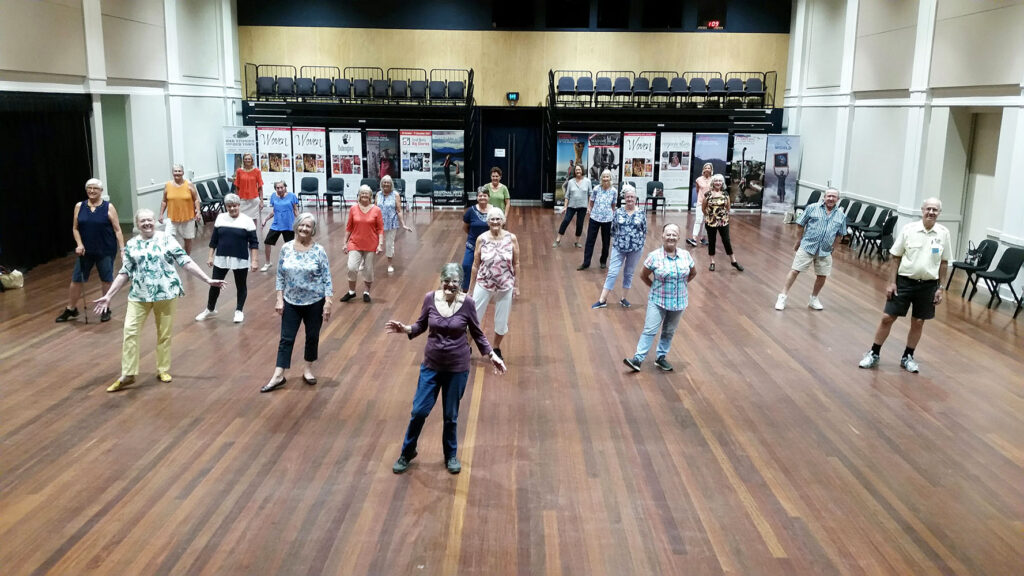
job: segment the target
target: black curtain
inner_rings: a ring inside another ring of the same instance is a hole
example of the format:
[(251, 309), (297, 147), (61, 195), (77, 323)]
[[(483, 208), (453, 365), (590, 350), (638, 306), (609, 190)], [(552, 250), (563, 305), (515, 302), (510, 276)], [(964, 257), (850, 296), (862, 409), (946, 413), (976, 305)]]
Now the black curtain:
[(0, 92), (0, 174), (4, 175), (0, 189), (0, 264), (25, 270), (72, 252), (75, 245), (71, 230), (74, 204), (86, 198), (84, 184), (93, 175), (90, 127), (91, 101), (89, 95), (58, 95)]

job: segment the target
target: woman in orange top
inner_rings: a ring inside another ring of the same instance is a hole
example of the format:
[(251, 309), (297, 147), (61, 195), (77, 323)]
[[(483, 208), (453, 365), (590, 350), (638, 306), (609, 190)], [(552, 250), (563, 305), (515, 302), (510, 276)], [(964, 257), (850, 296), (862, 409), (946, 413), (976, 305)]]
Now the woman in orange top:
[(176, 163), (172, 168), (172, 181), (166, 182), (160, 209), (159, 222), (163, 223), (165, 210), (170, 220), (165, 227), (165, 232), (172, 237), (176, 236), (182, 239), (186, 253), (190, 254), (192, 240), (196, 234), (196, 223), (200, 221), (200, 200), (195, 186), (184, 178), (184, 170), (182, 165)]
[(237, 169), (233, 178), (229, 177), (237, 189), (237, 194), (241, 200), (240, 212), (252, 218), (256, 224), (259, 230), (261, 226), (260, 217), (264, 206), (262, 190), (264, 184), (260, 169), (255, 167), (253, 154), (247, 153), (243, 155), (243, 166)]
[(339, 299), (345, 303), (356, 296), (355, 290), (358, 272), (363, 271), (364, 285), (363, 302), (371, 302), (370, 291), (374, 276), (373, 262), (375, 253), (380, 254), (383, 249), (383, 216), (380, 208), (372, 203), (372, 189), (368, 186), (364, 185), (359, 187), (358, 204), (351, 206), (346, 226), (347, 233), (345, 251), (348, 255), (348, 277), (349, 291)]

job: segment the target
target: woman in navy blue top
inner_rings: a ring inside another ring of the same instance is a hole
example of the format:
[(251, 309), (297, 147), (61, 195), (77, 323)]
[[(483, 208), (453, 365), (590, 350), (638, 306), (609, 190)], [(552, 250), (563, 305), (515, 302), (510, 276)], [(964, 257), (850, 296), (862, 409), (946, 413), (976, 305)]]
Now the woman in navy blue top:
[(467, 209), (463, 216), (464, 230), (468, 234), (462, 266), (463, 271), (461, 288), (463, 292), (467, 291), (469, 286), (476, 242), (478, 237), (490, 229), (487, 220), (487, 214), (489, 207), (489, 194), (484, 186), (477, 192), (477, 204)]
[[(235, 194), (227, 194), (223, 202), (228, 212), (219, 214), (215, 222), (214, 230), (210, 242), (210, 250), (207, 265), (212, 267), (212, 279), (221, 280), (226, 277), (228, 270), (232, 271), (236, 287), (236, 308), (233, 319), (236, 324), (244, 321), (243, 307), (247, 296), (247, 272), (257, 270), (259, 241), (256, 232), (255, 222), (247, 215), (240, 213), (240, 197)], [(220, 287), (210, 285), (207, 307), (196, 316), (196, 321), (202, 321), (217, 314), (216, 305), (220, 292)]]
[[(76, 243), (75, 252), (77, 256), (70, 286), (68, 303), (64, 311), (56, 318), (56, 322), (65, 322), (78, 316), (77, 303), (82, 296), (83, 283), (87, 281), (93, 266), (97, 268), (104, 294), (108, 291), (113, 280), (113, 267), (115, 255), (124, 249), (124, 242), (116, 209), (110, 202), (102, 199), (104, 187), (100, 180), (94, 178), (87, 181), (85, 186), (88, 199), (75, 205), (73, 221), (73, 233)], [(108, 322), (111, 317), (109, 307), (101, 315), (101, 322)]]

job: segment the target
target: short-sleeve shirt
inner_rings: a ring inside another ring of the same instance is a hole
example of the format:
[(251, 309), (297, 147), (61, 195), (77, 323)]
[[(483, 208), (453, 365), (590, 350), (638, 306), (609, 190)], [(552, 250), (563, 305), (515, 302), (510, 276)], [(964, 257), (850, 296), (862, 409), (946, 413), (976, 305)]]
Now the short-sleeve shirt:
[(489, 195), (489, 205), (501, 208), (504, 212), (505, 208), (505, 200), (510, 198), (510, 194), (508, 188), (503, 184), (499, 184), (497, 189), (493, 188), (490, 184), (486, 184), (485, 188)]
[(363, 214), (359, 204), (355, 204), (350, 209), (346, 230), (349, 234), (349, 239), (347, 245), (348, 250), (367, 251), (375, 251), (380, 241), (380, 236), (383, 232), (383, 219), (381, 209), (375, 205), (371, 205), (367, 212)]
[(466, 249), (471, 251), (475, 250), (476, 240), (483, 233), (489, 230), (486, 214), (479, 211), (477, 205), (473, 205), (465, 211), (463, 218), (464, 223), (468, 224), (469, 228), (466, 245)]
[(280, 252), (276, 278), (276, 290), (282, 291), (284, 300), (293, 305), (302, 306), (313, 304), (324, 298), (331, 298), (333, 294), (333, 286), (326, 252), (320, 244), (313, 244), (307, 251), (294, 250), (295, 240), (284, 243)]
[(568, 208), (585, 208), (587, 205), (589, 193), (592, 188), (590, 180), (585, 177), (578, 183), (575, 178), (571, 178), (567, 181), (566, 188), (566, 197), (568, 200)]
[(896, 237), (890, 253), (901, 258), (898, 275), (917, 280), (933, 280), (938, 279), (941, 262), (951, 260), (951, 239), (948, 229), (944, 226), (937, 223), (933, 225), (931, 230), (925, 230), (922, 220), (906, 224)]
[(612, 224), (612, 231), (613, 245), (619, 252), (629, 253), (642, 250), (646, 240), (647, 227), (646, 218), (643, 210), (636, 208), (631, 215), (624, 208), (620, 208), (615, 212)]
[(276, 192), (270, 195), (269, 201), (273, 211), (274, 218), (271, 224), (271, 230), (282, 231), (292, 231), (294, 224), (295, 215), (293, 206), (298, 205), (298, 200), (294, 193), (289, 192), (282, 198)]
[(259, 197), (260, 191), (264, 185), (260, 169), (257, 168), (247, 171), (239, 167), (236, 171), (234, 184), (237, 188), (240, 199), (244, 200), (255, 199)]
[(847, 227), (846, 213), (834, 206), (830, 214), (822, 202), (807, 207), (796, 223), (804, 228), (803, 236), (801, 240), (800, 249), (814, 256), (824, 256), (832, 253), (835, 238), (839, 235), (845, 234)]
[(612, 205), (616, 201), (618, 192), (613, 185), (606, 190), (599, 185), (594, 187), (590, 195), (590, 199), (594, 202), (590, 214), (590, 219), (595, 222), (606, 223), (611, 222), (613, 217), (613, 210)]
[(729, 222), (729, 212), (727, 208), (728, 199), (724, 194), (717, 196), (708, 194), (706, 202), (705, 219), (706, 226), (711, 227), (721, 227), (728, 226)]
[(674, 311), (683, 310), (688, 306), (688, 299), (687, 280), (695, 262), (687, 251), (677, 249), (675, 256), (667, 256), (662, 247), (649, 253), (644, 263), (644, 267), (652, 271), (652, 284), (649, 294), (649, 301), (666, 310)]
[(135, 236), (126, 243), (123, 258), (123, 264), (119, 273), (129, 275), (130, 281), (129, 302), (155, 302), (174, 299), (184, 295), (183, 286), (175, 268), (175, 264), (183, 267), (192, 261), (174, 238), (161, 232), (155, 232), (151, 238), (146, 239), (141, 236)]

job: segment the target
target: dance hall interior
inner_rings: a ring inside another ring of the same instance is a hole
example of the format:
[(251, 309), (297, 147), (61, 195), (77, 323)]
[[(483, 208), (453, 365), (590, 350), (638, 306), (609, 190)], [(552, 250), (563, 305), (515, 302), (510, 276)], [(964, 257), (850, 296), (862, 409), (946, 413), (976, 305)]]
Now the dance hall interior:
[(1024, 0), (536, 0), (530, 1), (0, 0), (0, 163), (6, 176), (0, 220), (0, 573), (7, 575), (606, 575), (1020, 575), (1024, 566)]

